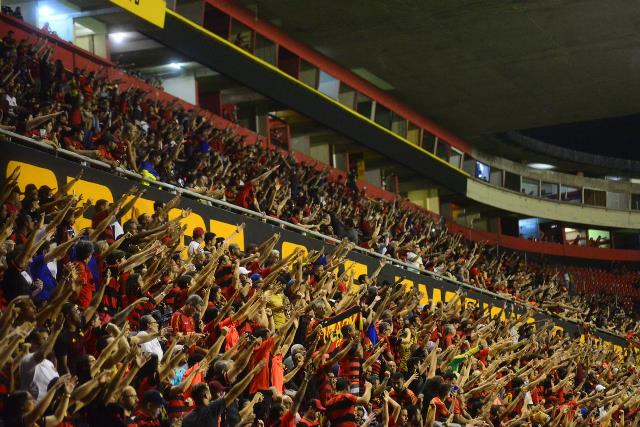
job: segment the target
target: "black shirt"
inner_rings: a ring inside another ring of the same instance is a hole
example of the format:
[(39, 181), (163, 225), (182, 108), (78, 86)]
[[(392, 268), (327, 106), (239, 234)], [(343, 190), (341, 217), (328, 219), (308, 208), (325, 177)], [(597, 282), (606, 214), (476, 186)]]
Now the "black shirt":
[(226, 407), (224, 398), (220, 398), (204, 406), (198, 406), (182, 420), (182, 427), (220, 427), (226, 425), (224, 420)]

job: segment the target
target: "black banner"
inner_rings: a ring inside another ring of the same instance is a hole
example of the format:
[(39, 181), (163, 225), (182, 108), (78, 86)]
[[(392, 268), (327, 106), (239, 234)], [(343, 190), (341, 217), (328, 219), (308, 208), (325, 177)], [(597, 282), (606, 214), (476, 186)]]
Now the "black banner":
[[(142, 185), (134, 180), (117, 176), (114, 172), (103, 171), (74, 161), (61, 158), (37, 149), (3, 141), (3, 154), (0, 162), (3, 172), (3, 179), (17, 167), (21, 167), (20, 186), (23, 191), (26, 184), (32, 183), (39, 187), (46, 184), (53, 188), (58, 188), (83, 171), (82, 180), (75, 185), (72, 191), (94, 201), (99, 199), (116, 200), (122, 196), (134, 185)], [(192, 209), (192, 214), (182, 221), (187, 225), (187, 236), (197, 226), (226, 237), (241, 223), (247, 224), (244, 232), (237, 241), (241, 248), (250, 243), (260, 243), (277, 233), (282, 236), (277, 246), (283, 257), (300, 247), (306, 250), (325, 248), (325, 253), (331, 252), (332, 246), (323, 240), (315, 238), (254, 218), (238, 214), (185, 196), (179, 207)], [(403, 278), (402, 282), (408, 288), (417, 286), (421, 295), (422, 303), (444, 301), (449, 301), (461, 286), (455, 282), (415, 273), (398, 266), (386, 264), (378, 278), (391, 284)], [(526, 312), (524, 307), (477, 290), (464, 287), (466, 302), (475, 301), (496, 315), (501, 314), (504, 305), (506, 317), (514, 312), (520, 314)], [(356, 277), (360, 274), (373, 272), (379, 264), (379, 259), (357, 252), (351, 252), (345, 265), (352, 268)], [(149, 186), (144, 196), (136, 205), (134, 214), (153, 213), (153, 200), (167, 201), (175, 196), (171, 193)], [(551, 319), (556, 326), (575, 336), (581, 335), (582, 330), (577, 324), (538, 312), (530, 321)], [(626, 346), (626, 341), (621, 337), (598, 330), (595, 336), (618, 346)], [(90, 226), (91, 212), (87, 218), (81, 218), (76, 225), (80, 228)], [(169, 215), (176, 216), (181, 212), (177, 210)]]

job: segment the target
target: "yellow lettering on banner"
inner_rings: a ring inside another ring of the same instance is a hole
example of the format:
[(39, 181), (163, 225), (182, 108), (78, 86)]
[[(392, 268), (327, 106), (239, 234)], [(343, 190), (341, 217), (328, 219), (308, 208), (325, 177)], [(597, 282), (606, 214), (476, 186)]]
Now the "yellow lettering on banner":
[(281, 258), (285, 258), (290, 255), (297, 249), (298, 249), (302, 250), (305, 256), (308, 254), (308, 250), (305, 246), (289, 242), (284, 242), (282, 243), (281, 252)]
[(410, 292), (413, 287), (414, 283), (414, 282), (406, 278), (399, 282), (400, 276), (395, 276), (394, 282), (403, 284), (406, 292)]
[(109, 0), (113, 3), (151, 23), (163, 29), (164, 27), (166, 8), (166, 4), (165, 0)]
[(425, 284), (420, 284), (418, 285), (418, 289), (420, 296), (420, 303), (419, 301), (420, 306), (423, 306), (429, 304), (429, 300), (427, 288)]
[(360, 275), (364, 274), (366, 275), (368, 270), (367, 266), (358, 262), (353, 261), (349, 260), (345, 260), (344, 262), (344, 266), (345, 270), (352, 269), (354, 277), (354, 282)]
[[(237, 229), (237, 225), (231, 224), (216, 220), (210, 220), (210, 231), (216, 234), (217, 237), (227, 238)], [(241, 230), (239, 234), (231, 240), (231, 243), (237, 243), (241, 251), (244, 251), (245, 243), (244, 230)]]
[[(154, 213), (154, 201), (142, 198), (139, 198), (135, 203), (133, 207), (127, 214), (122, 217), (122, 223), (123, 223), (131, 219), (137, 219), (141, 215), (145, 213), (150, 214), (150, 215)], [(127, 196), (127, 202), (133, 197), (134, 196)]]
[(432, 303), (435, 304), (442, 301), (441, 290), (437, 288), (434, 288), (433, 290)]
[[(104, 199), (113, 204), (114, 199), (111, 191), (107, 186), (90, 181), (79, 179), (70, 190), (71, 194), (83, 196), (84, 200), (92, 200), (94, 204), (99, 200)], [(82, 217), (75, 221), (74, 228), (78, 231), (91, 226), (91, 220), (84, 217)], [(76, 178), (67, 176), (67, 183)]]
[(465, 307), (473, 308), (476, 306), (477, 302), (477, 300), (472, 298), (466, 297), (464, 299), (464, 303)]
[(6, 177), (10, 176), (13, 171), (18, 167), (20, 167), (20, 174), (17, 181), (19, 189), (23, 192), (27, 184), (35, 184), (38, 188), (43, 185), (47, 185), (55, 191), (58, 186), (56, 176), (51, 170), (35, 166), (27, 163), (12, 160), (7, 163)]
[(505, 315), (501, 312), (503, 311), (501, 307), (491, 306), (490, 314), (492, 318), (497, 316), (498, 315), (502, 314), (503, 317)]

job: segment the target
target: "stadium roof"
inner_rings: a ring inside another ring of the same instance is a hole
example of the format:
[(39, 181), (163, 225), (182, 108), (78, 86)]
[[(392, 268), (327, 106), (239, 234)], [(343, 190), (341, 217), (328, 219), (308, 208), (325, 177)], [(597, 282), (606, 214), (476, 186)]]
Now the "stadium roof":
[(640, 82), (635, 71), (640, 67), (640, 4), (626, 0), (611, 0), (604, 3), (598, 0), (496, 1), (355, 0), (344, 2), (328, 2), (321, 0), (237, 0), (243, 5), (255, 11), (258, 17), (274, 23), (291, 36), (308, 44), (346, 67), (368, 75), (371, 82), (384, 89), (401, 101), (472, 142), (486, 147), (492, 136), (501, 132), (639, 113)]

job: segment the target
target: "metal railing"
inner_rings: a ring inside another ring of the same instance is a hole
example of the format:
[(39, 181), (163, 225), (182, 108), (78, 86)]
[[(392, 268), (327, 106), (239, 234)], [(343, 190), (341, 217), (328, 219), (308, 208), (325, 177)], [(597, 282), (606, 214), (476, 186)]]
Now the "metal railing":
[[(15, 141), (49, 151), (55, 155), (80, 161), (84, 165), (89, 165), (116, 173), (122, 176), (163, 188), (173, 194), (185, 195), (201, 201), (206, 201), (218, 207), (237, 212), (263, 221), (275, 224), (284, 229), (296, 230), (307, 236), (312, 236), (324, 241), (339, 244), (340, 240), (277, 218), (201, 194), (164, 182), (150, 179), (122, 167), (115, 167), (105, 162), (87, 157), (63, 148), (56, 148), (43, 142), (9, 131), (0, 129), (0, 137), (4, 137), (11, 141)], [(429, 276), (435, 279), (453, 284), (459, 288), (480, 293), (489, 297), (507, 302), (513, 306), (519, 306), (527, 311), (531, 310), (571, 323), (578, 325), (579, 323), (569, 319), (565, 319), (552, 313), (543, 312), (536, 307), (524, 302), (480, 288), (434, 272), (418, 268), (402, 261), (355, 245), (353, 250), (363, 255), (375, 257), (399, 268)], [(596, 328), (598, 331), (625, 339), (621, 334), (600, 328)]]

